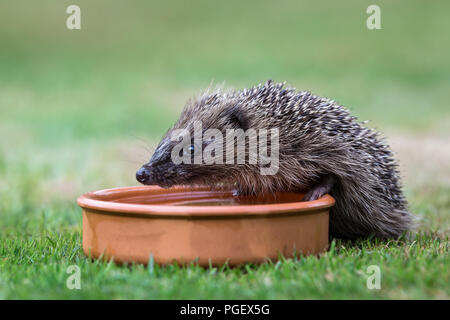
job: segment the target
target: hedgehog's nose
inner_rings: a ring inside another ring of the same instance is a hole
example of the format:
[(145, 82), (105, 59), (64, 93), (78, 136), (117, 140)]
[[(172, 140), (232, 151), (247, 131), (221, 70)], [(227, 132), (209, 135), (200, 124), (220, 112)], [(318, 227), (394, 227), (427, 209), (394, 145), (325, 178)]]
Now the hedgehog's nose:
[(150, 173), (148, 169), (144, 167), (141, 167), (136, 173), (136, 179), (141, 183), (145, 184), (146, 180), (147, 182), (150, 176)]

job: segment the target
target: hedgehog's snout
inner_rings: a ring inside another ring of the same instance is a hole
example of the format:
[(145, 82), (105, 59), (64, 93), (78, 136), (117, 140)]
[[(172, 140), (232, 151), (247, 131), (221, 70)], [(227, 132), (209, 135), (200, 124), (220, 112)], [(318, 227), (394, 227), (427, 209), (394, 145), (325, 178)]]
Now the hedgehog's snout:
[(136, 180), (141, 183), (144, 184), (149, 184), (150, 182), (151, 172), (149, 168), (144, 166), (137, 170), (136, 175)]
[(160, 164), (155, 165), (155, 164), (151, 162), (142, 166), (136, 173), (136, 180), (141, 183), (145, 185), (158, 185), (162, 187), (171, 187), (176, 182), (178, 175), (177, 171), (170, 163)]

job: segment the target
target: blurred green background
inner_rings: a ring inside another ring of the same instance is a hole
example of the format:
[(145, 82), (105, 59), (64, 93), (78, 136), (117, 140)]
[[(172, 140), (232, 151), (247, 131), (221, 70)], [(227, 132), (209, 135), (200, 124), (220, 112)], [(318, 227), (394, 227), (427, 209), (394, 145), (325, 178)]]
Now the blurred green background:
[[(155, 144), (176, 119), (186, 100), (213, 83), (239, 88), (249, 87), (268, 80), (286, 81), (297, 88), (332, 98), (351, 109), (361, 120), (370, 120), (370, 126), (383, 130), (399, 159), (407, 196), (413, 210), (421, 219), (420, 229), (448, 234), (450, 202), (450, 109), (449, 102), (450, 80), (450, 1), (237, 1), (21, 1), (4, 1), (0, 3), (0, 230), (3, 243), (14, 239), (37, 244), (20, 253), (3, 244), (3, 271), (11, 278), (16, 265), (27, 265), (30, 261), (16, 256), (34, 256), (33, 261), (42, 261), (32, 272), (41, 273), (50, 263), (44, 263), (50, 254), (38, 238), (49, 232), (76, 238), (69, 240), (80, 260), (79, 240), (81, 225), (80, 209), (74, 204), (77, 195), (95, 189), (137, 184), (134, 179), (135, 170), (148, 159)], [(3, 297), (28, 297), (33, 295), (18, 276), (4, 281), (8, 285)], [(71, 3), (81, 6), (81, 30), (68, 30), (66, 9)], [(381, 6), (381, 30), (368, 30), (366, 9), (371, 3)]]

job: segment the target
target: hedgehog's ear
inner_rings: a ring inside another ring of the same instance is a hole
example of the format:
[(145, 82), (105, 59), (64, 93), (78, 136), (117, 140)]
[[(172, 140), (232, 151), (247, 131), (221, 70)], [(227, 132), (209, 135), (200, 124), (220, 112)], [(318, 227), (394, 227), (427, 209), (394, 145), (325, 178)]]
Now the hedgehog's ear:
[(226, 117), (228, 122), (232, 124), (234, 128), (239, 128), (245, 131), (249, 129), (250, 123), (249, 125), (249, 120), (246, 114), (242, 109), (237, 106), (233, 106), (227, 109), (226, 108), (225, 115)]

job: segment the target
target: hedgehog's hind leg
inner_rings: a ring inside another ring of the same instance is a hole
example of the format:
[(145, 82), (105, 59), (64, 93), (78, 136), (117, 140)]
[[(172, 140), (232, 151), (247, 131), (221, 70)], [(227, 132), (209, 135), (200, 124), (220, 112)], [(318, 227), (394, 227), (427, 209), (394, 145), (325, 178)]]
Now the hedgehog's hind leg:
[(307, 192), (303, 200), (304, 201), (311, 201), (316, 200), (331, 191), (333, 187), (336, 182), (336, 178), (332, 175), (331, 174), (324, 176), (319, 184), (315, 186)]

